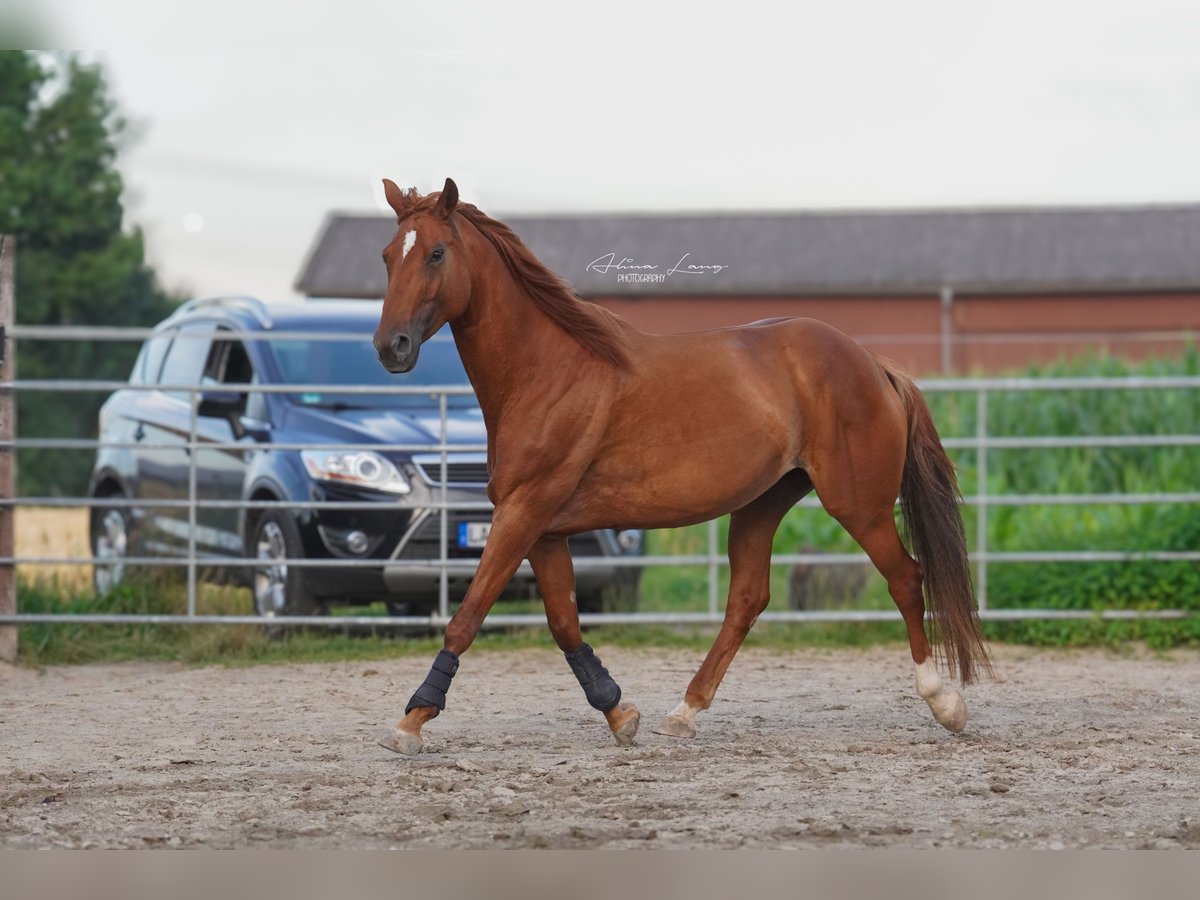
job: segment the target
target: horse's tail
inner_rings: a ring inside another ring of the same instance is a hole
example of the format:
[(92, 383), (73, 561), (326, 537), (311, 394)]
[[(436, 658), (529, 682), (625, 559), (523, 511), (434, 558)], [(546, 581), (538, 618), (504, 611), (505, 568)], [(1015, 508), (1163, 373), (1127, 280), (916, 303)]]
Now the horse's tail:
[(960, 510), (961, 495), (953, 465), (942, 445), (926, 401), (917, 386), (891, 361), (880, 359), (881, 365), (905, 406), (909, 430), (907, 452), (900, 493), (905, 541), (921, 567), (926, 606), (931, 615), (930, 635), (952, 674), (956, 671), (964, 685), (975, 680), (979, 667), (991, 675), (991, 665), (978, 619), (968, 560), (967, 543)]

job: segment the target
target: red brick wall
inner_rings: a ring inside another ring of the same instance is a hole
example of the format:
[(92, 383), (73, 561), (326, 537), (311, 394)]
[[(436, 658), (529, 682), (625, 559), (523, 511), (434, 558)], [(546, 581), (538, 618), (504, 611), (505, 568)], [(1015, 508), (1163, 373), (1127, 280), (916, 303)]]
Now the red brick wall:
[[(1180, 339), (1156, 340), (1151, 333), (1190, 330), (1200, 333), (1200, 294), (1124, 294), (1101, 296), (1072, 296), (968, 297), (956, 299), (953, 316), (955, 334), (964, 339), (955, 349), (955, 367), (964, 372), (979, 371), (992, 372), (1079, 354), (1098, 347), (1131, 360), (1178, 351), (1182, 345)], [(1023, 335), (1037, 335), (1036, 340), (1025, 340)]]
[[(1147, 332), (1200, 331), (1200, 294), (1146, 294), (1093, 296), (1055, 295), (1041, 296), (955, 296), (951, 319), (956, 341), (951, 354), (956, 373), (998, 373), (1077, 354), (1098, 345), (1127, 358), (1175, 352), (1183, 345), (1179, 339), (1145, 340)], [(873, 351), (895, 359), (915, 374), (935, 374), (941, 371), (941, 307), (939, 297), (792, 297), (650, 298), (604, 297), (589, 298), (630, 320), (638, 329), (658, 333), (676, 333), (730, 326), (777, 316), (804, 316), (820, 319), (860, 340)], [(1106, 337), (1077, 338), (1081, 332)]]

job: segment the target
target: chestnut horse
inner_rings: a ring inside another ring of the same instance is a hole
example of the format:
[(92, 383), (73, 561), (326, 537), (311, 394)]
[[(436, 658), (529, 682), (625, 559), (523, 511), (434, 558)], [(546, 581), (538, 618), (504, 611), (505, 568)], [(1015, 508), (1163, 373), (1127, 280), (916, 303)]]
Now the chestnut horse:
[[(906, 625), (919, 693), (943, 727), (959, 732), (967, 716), (962, 694), (939, 676), (924, 625), (928, 605), (931, 632), (949, 669), (966, 685), (989, 663), (976, 616), (956, 479), (922, 396), (908, 377), (831, 327), (812, 319), (775, 319), (705, 332), (670, 336), (641, 333), (619, 317), (575, 296), (567, 284), (541, 264), (509, 228), (459, 199), (456, 185), (447, 178), (443, 190), (425, 197), (384, 180), (386, 198), (398, 217), (398, 232), (383, 252), (389, 283), (374, 346), (386, 370), (402, 374), (417, 364), (421, 344), (448, 322), (486, 420), (493, 524), (477, 573), (445, 632), (444, 647), (399, 721), (380, 742), (393, 751), (416, 754), (422, 746), (421, 727), (441, 711), (454, 673), (498, 595), (526, 557), (532, 563), (551, 631), (594, 708), (602, 712), (619, 744), (628, 745), (637, 731), (639, 715), (581, 636), (567, 536), (599, 528), (676, 528), (732, 513), (728, 540), (731, 580), (723, 625), (678, 707), (661, 720), (659, 734), (694, 737), (696, 713), (709, 707), (730, 662), (768, 601), (772, 538), (783, 517), (809, 490), (861, 546), (884, 578)], [(894, 520), (897, 495), (918, 565), (905, 549)]]

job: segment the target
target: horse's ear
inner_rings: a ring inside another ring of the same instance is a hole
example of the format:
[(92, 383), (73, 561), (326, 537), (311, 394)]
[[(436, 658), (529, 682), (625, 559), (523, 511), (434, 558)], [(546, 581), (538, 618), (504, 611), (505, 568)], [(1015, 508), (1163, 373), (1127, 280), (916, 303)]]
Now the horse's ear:
[(413, 204), (413, 199), (410, 192), (405, 192), (389, 179), (383, 179), (385, 195), (387, 202), (400, 218), (408, 214)]
[(453, 212), (459, 201), (459, 194), (458, 189), (455, 183), (451, 178), (447, 178), (434, 210), (436, 214), (445, 220)]

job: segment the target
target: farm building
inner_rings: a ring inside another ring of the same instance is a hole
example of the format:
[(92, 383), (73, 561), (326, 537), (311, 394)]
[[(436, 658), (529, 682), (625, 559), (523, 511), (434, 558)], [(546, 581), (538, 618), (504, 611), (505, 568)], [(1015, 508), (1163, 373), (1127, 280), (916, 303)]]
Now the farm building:
[[(1164, 206), (655, 214), (501, 215), (546, 265), (570, 282), (579, 295), (619, 313), (644, 331), (667, 333), (706, 329), (777, 316), (808, 316), (826, 321), (918, 374), (999, 372), (1101, 346), (1127, 358), (1178, 350), (1200, 327), (1200, 205)], [(395, 232), (394, 217), (331, 214), (298, 277), (297, 289), (307, 296), (377, 298), (385, 293), (385, 271), (379, 253)]]

